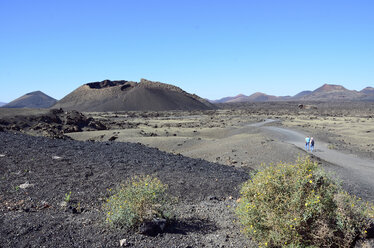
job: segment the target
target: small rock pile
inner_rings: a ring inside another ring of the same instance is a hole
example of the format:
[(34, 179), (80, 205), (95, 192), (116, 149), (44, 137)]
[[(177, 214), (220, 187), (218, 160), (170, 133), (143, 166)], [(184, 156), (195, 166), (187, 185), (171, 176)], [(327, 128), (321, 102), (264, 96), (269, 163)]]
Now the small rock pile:
[(62, 109), (52, 109), (42, 114), (32, 115), (21, 115), (4, 118), (0, 118), (0, 131), (13, 131), (59, 139), (69, 139), (69, 137), (63, 134), (67, 133), (91, 130), (103, 130), (107, 129), (105, 125), (99, 121), (97, 121), (90, 117), (89, 118), (79, 112), (74, 110), (70, 111), (65, 111)]

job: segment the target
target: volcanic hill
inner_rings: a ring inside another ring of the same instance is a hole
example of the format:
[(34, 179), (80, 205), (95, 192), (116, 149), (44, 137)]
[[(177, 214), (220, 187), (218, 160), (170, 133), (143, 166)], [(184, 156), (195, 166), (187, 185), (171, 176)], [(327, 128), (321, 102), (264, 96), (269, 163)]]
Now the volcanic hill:
[(35, 91), (26, 94), (14, 100), (9, 103), (2, 106), (4, 108), (48, 108), (55, 104), (57, 100), (51, 97), (40, 91)]
[(354, 90), (349, 90), (340, 85), (327, 84), (326, 83), (309, 94), (307, 94), (299, 98), (301, 100), (313, 100), (322, 101), (341, 100), (357, 100), (362, 97), (362, 94)]
[(196, 95), (192, 95), (173, 85), (150, 81), (145, 79), (141, 79), (140, 83), (125, 80), (115, 81), (105, 80), (101, 82), (96, 82), (85, 84), (81, 86), (56, 103), (52, 108), (62, 108), (66, 110), (73, 110), (89, 112), (114, 111), (153, 111), (176, 110), (202, 110), (215, 109), (216, 107), (212, 104)]
[(366, 94), (374, 94), (374, 88), (372, 87), (367, 87), (362, 90), (359, 92)]

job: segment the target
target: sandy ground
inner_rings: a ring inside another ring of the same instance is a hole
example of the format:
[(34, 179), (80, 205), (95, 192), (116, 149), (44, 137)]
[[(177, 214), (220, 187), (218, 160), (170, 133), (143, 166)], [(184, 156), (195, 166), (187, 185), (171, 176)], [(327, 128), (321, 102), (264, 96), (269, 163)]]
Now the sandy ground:
[[(374, 183), (373, 179), (374, 173), (374, 160), (357, 156), (353, 154), (344, 153), (330, 148), (330, 144), (322, 141), (320, 141), (313, 151), (308, 149), (308, 153), (314, 158), (322, 159), (325, 169), (327, 170), (342, 183), (343, 187), (347, 189), (349, 192), (368, 200), (374, 202), (374, 191), (373, 193)], [(262, 129), (268, 132), (273, 138), (281, 140), (287, 143), (292, 144), (301, 149), (305, 149), (305, 143), (303, 140), (306, 134), (286, 128), (271, 126), (262, 126)]]
[[(0, 144), (4, 184), (0, 185), (5, 197), (14, 205), (14, 209), (3, 206), (0, 220), (2, 243), (6, 247), (20, 246), (32, 238), (35, 245), (58, 244), (53, 239), (63, 232), (62, 240), (85, 246), (90, 242), (95, 247), (116, 247), (120, 238), (126, 237), (131, 247), (222, 247), (249, 247), (256, 246), (240, 235), (240, 227), (233, 222), (234, 216), (232, 209), (235, 207), (239, 184), (246, 179), (250, 170), (259, 168), (262, 163), (293, 162), (299, 157), (310, 156), (342, 181), (346, 190), (370, 201), (374, 201), (371, 170), (361, 175), (353, 173), (355, 168), (342, 166), (335, 162), (317, 155), (322, 152), (332, 154), (336, 151), (335, 157), (348, 153), (368, 159), (372, 158), (374, 152), (366, 147), (373, 143), (371, 138), (372, 118), (371, 111), (360, 105), (358, 109), (337, 109), (332, 112), (319, 108), (299, 109), (293, 105), (270, 104), (251, 105), (244, 108), (183, 112), (134, 112), (84, 113), (107, 126), (109, 130), (63, 133), (76, 140), (95, 142), (57, 141), (43, 138), (5, 134), (6, 143)], [(174, 225), (175, 231), (154, 238), (108, 230), (100, 226), (99, 213), (100, 199), (106, 188), (115, 186), (119, 181), (142, 171), (148, 173), (156, 173), (170, 185), (173, 193), (189, 199), (181, 202), (178, 208), (182, 221)], [(77, 202), (86, 202), (87, 212), (76, 215), (58, 207), (63, 195), (71, 189), (75, 192)], [(313, 135), (316, 139), (317, 152), (313, 154), (306, 152), (302, 145), (305, 134)], [(293, 138), (281, 132), (270, 132), (268, 128), (279, 129), (289, 128), (294, 134)], [(27, 182), (37, 185), (25, 191), (16, 190), (17, 186)], [(355, 132), (370, 134), (364, 137), (366, 146), (362, 145), (364, 139), (355, 137)], [(346, 143), (339, 140), (340, 132), (345, 132)], [(151, 149), (138, 144), (130, 144), (125, 142), (140, 143), (160, 150)], [(56, 154), (61, 160), (51, 160)], [(278, 120), (269, 124), (266, 119)], [(45, 201), (50, 207), (43, 210)], [(353, 123), (348, 121), (357, 119), (361, 120)], [(347, 130), (352, 127), (356, 132)], [(87, 225), (86, 221), (96, 224)]]
[(330, 149), (335, 149), (344, 150), (351, 153), (358, 153), (362, 156), (369, 157), (374, 159), (374, 119), (369, 116), (364, 117), (362, 116), (347, 116), (343, 117), (315, 116), (302, 115), (297, 117), (287, 116), (284, 117), (282, 123), (283, 125), (292, 129), (297, 129), (302, 130), (311, 136), (315, 136), (329, 144)]
[[(236, 206), (240, 184), (249, 179), (248, 171), (208, 162), (200, 159), (193, 159), (164, 152), (138, 144), (118, 142), (84, 142), (46, 138), (6, 132), (0, 132), (0, 176), (0, 247), (119, 247), (119, 241), (126, 238), (126, 247), (257, 247), (242, 235), (233, 210)], [(102, 205), (111, 193), (110, 189), (114, 189), (130, 177), (143, 174), (156, 176), (169, 186), (169, 193), (179, 199), (175, 209), (176, 220), (169, 224), (165, 232), (155, 237), (143, 235), (134, 231), (111, 228), (104, 222), (105, 216)], [(64, 200), (68, 192), (72, 193), (69, 201)]]
[[(168, 114), (168, 116), (143, 118), (130, 118), (125, 113), (123, 117), (120, 114), (104, 115), (97, 113), (92, 116), (103, 121), (103, 118), (108, 118), (113, 128), (109, 130), (72, 133), (67, 135), (76, 140), (86, 140), (103, 141), (114, 140), (117, 142), (127, 142), (140, 143), (160, 149), (160, 150), (193, 158), (200, 158), (209, 161), (231, 166), (257, 168), (263, 163), (269, 164), (281, 161), (290, 162), (295, 161), (298, 156), (303, 156), (305, 153), (296, 148), (291, 145), (285, 144), (271, 138), (259, 129), (255, 127), (247, 126), (251, 123), (255, 123), (263, 121), (263, 116), (251, 116), (239, 111), (219, 110), (214, 112), (202, 113), (198, 115), (189, 115), (189, 112), (184, 113)], [(118, 127), (123, 121), (127, 122), (126, 126), (135, 128), (118, 129)]]
[[(87, 114), (113, 127), (109, 130), (72, 133), (67, 135), (74, 139), (80, 140), (108, 141), (141, 143), (167, 152), (205, 160), (239, 168), (259, 169), (261, 165), (281, 162), (294, 162), (298, 157), (311, 156), (328, 170), (334, 174), (347, 190), (367, 200), (374, 201), (374, 194), (372, 190), (374, 186), (373, 178), (374, 174), (372, 166), (374, 155), (372, 148), (374, 141), (374, 137), (371, 133), (374, 126), (374, 119), (360, 112), (352, 111), (341, 112), (334, 117), (326, 115), (319, 116), (315, 113), (309, 113), (305, 110), (280, 112), (262, 113), (263, 112), (253, 113), (246, 110), (234, 110), (227, 109), (207, 112), (193, 112), (143, 113), (142, 115), (125, 113), (91, 113)], [(315, 137), (317, 151), (313, 154), (306, 152), (303, 148), (303, 141), (307, 134)], [(290, 137), (281, 132), (275, 130), (285, 128), (297, 132), (293, 142), (289, 142)], [(264, 126), (273, 126), (273, 132), (269, 132)], [(277, 121), (270, 123), (266, 122), (269, 117)]]

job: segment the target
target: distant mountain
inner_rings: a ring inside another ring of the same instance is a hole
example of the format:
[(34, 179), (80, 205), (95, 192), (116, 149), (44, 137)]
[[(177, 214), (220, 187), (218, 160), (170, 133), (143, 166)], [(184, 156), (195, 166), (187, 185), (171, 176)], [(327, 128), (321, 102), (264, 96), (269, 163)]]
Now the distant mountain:
[(359, 92), (366, 94), (374, 94), (374, 88), (372, 87), (367, 87), (362, 90)]
[(239, 94), (239, 95), (232, 97), (225, 97), (217, 100), (213, 100), (210, 102), (215, 103), (219, 103), (232, 102), (236, 102), (238, 100), (246, 98), (248, 96), (242, 95), (244, 94)]
[(241, 94), (235, 97), (227, 97), (217, 100), (210, 102), (219, 103), (242, 102), (257, 102), (280, 101), (348, 101), (365, 100), (374, 101), (374, 87), (367, 87), (361, 91), (349, 90), (340, 85), (329, 84), (325, 84), (313, 91), (303, 91), (299, 93), (294, 96), (278, 96), (268, 95), (264, 93), (257, 92), (249, 96)]
[(260, 92), (257, 92), (253, 94), (249, 96), (248, 95), (247, 101), (252, 102), (260, 102), (273, 101), (277, 99), (278, 97), (272, 95), (268, 95)]
[(295, 99), (298, 99), (305, 96), (310, 95), (313, 91), (306, 90), (308, 91), (303, 91), (299, 93), (292, 97)]
[(40, 91), (33, 91), (35, 92), (28, 93), (14, 100), (9, 103), (2, 106), (4, 108), (48, 108), (52, 106), (52, 105), (56, 103), (56, 99), (53, 98)]
[(349, 90), (340, 85), (329, 84), (325, 84), (308, 94), (298, 98), (297, 100), (318, 101), (327, 101), (346, 100), (358, 100), (362, 97), (362, 93), (353, 90)]
[(281, 99), (283, 99), (283, 97), (279, 97), (265, 94), (260, 92), (257, 92), (249, 96), (243, 95), (245, 94), (240, 94), (236, 96), (232, 97), (225, 97), (218, 100), (211, 101), (211, 102), (216, 103), (228, 103), (247, 102), (256, 102), (275, 101)]
[(234, 97), (225, 97), (218, 100), (214, 100), (210, 102), (217, 103), (229, 103), (248, 102), (259, 102), (276, 101), (280, 101), (290, 99), (290, 97), (288, 96), (278, 96), (268, 95), (264, 93), (258, 92), (254, 93), (254, 94), (247, 96), (243, 94), (240, 94)]
[(0, 107), (6, 104), (8, 103), (0, 102)]
[(142, 78), (139, 83), (124, 80), (114, 81), (107, 80), (85, 84), (81, 86), (56, 103), (52, 108), (62, 108), (68, 110), (74, 110), (90, 112), (113, 111), (153, 111), (176, 110), (202, 110), (215, 109), (216, 106), (196, 95), (190, 94), (175, 86), (158, 82), (153, 82)]
[(361, 94), (363, 94), (362, 99), (365, 100), (374, 101), (374, 88), (372, 87), (367, 87), (360, 91)]
[(345, 92), (350, 91), (348, 90), (342, 86), (340, 85), (329, 84), (325, 84), (313, 91), (313, 93), (322, 92)]

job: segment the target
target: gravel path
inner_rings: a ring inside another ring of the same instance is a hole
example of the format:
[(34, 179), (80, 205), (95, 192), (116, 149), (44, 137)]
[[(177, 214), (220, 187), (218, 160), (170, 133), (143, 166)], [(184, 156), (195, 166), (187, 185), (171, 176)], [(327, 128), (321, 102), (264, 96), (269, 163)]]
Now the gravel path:
[[(371, 201), (374, 201), (374, 160), (358, 157), (353, 154), (348, 154), (328, 148), (328, 144), (317, 139), (313, 153), (309, 151), (310, 155), (321, 159), (329, 163), (328, 170), (335, 172), (345, 186), (349, 188), (353, 192)], [(273, 120), (268, 120), (264, 122), (254, 125), (266, 131), (271, 135), (282, 141), (296, 146), (304, 150), (305, 148), (305, 143), (304, 141), (307, 134), (284, 128), (272, 126), (266, 126), (264, 125), (275, 121)]]

